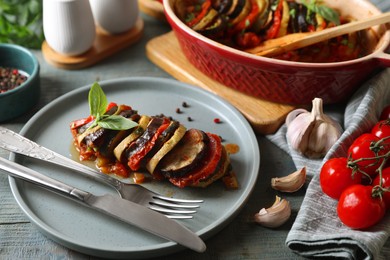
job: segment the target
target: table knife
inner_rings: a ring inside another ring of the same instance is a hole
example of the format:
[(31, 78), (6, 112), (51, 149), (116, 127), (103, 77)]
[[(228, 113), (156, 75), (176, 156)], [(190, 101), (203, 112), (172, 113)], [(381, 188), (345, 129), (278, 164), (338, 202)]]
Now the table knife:
[(71, 186), (49, 177), (24, 166), (0, 157), (0, 169), (4, 170), (11, 176), (16, 177), (35, 184), (68, 198), (76, 201), (84, 205), (120, 220), (142, 229), (153, 234), (172, 241), (198, 252), (205, 252), (206, 246), (200, 237), (187, 228), (175, 221), (161, 214), (135, 203), (110, 194), (98, 196), (93, 195), (93, 194)]

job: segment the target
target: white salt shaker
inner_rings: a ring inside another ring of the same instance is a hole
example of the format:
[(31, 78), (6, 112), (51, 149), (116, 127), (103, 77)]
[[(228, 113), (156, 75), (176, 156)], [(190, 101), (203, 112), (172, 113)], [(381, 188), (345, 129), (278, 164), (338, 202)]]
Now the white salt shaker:
[(139, 16), (138, 0), (90, 0), (91, 7), (96, 24), (102, 28), (106, 32), (110, 34), (117, 34), (125, 32), (129, 30), (134, 27)]
[(89, 0), (43, 0), (43, 26), (45, 39), (48, 44), (54, 51), (67, 56), (75, 56), (84, 53), (92, 47), (96, 34), (94, 20)]

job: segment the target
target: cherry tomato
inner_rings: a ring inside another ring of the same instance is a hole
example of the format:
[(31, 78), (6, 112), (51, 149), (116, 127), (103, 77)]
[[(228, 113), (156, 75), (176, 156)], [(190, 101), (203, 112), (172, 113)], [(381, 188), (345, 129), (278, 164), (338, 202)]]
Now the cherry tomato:
[(340, 197), (337, 207), (337, 212), (340, 219), (342, 223), (349, 227), (353, 229), (364, 229), (374, 225), (380, 221), (383, 217), (386, 211), (386, 207), (384, 202), (381, 198), (372, 196), (373, 186), (365, 186), (360, 184), (356, 184), (351, 186), (344, 190)]
[[(390, 189), (390, 167), (389, 167), (382, 170), (382, 187)], [(383, 198), (386, 205), (386, 207), (389, 211), (390, 207), (390, 191), (383, 193)], [(380, 180), (380, 176), (379, 175), (374, 179), (373, 183), (373, 186), (379, 185)]]
[(371, 133), (380, 138), (380, 139), (385, 138), (387, 137), (386, 141), (384, 141), (385, 148), (384, 146), (385, 151), (390, 151), (390, 119), (386, 120), (382, 120), (375, 124), (371, 131)]
[(332, 198), (338, 200), (342, 192), (348, 187), (354, 184), (360, 184), (362, 179), (362, 175), (360, 172), (352, 173), (352, 169), (347, 166), (348, 162), (348, 159), (344, 157), (338, 158), (333, 158), (325, 162), (321, 169), (320, 174), (320, 184), (323, 192)]
[[(356, 139), (351, 145), (348, 150), (348, 155), (349, 159), (353, 161), (363, 158), (371, 158), (376, 157), (378, 155), (384, 155), (385, 151), (382, 149), (377, 150), (377, 155), (370, 148), (371, 144), (376, 142), (381, 139), (371, 133), (364, 133)], [(364, 172), (371, 176), (375, 176), (377, 174), (376, 170), (380, 165), (383, 160), (383, 158), (379, 159), (362, 160), (356, 163), (360, 171)]]
[(383, 120), (390, 119), (390, 105), (387, 106), (382, 110), (379, 120)]

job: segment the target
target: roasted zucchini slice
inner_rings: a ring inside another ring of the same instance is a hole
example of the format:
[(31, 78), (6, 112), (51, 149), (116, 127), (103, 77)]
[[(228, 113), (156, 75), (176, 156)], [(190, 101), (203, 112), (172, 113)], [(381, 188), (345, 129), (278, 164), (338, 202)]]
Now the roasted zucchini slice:
[(166, 154), (167, 154), (178, 144), (185, 134), (186, 133), (186, 129), (183, 125), (179, 125), (179, 127), (175, 130), (174, 134), (170, 137), (170, 139), (165, 142), (164, 143), (160, 149), (154, 154), (146, 164), (146, 168), (152, 175), (158, 164)]

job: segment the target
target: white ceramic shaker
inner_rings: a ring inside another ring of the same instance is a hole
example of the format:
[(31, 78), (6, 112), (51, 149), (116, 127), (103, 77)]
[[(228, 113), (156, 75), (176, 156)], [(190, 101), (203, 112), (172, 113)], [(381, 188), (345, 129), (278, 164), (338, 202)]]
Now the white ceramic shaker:
[(67, 56), (75, 56), (84, 53), (92, 47), (96, 34), (94, 20), (89, 0), (43, 0), (43, 26), (45, 39), (48, 44), (54, 51)]
[(139, 16), (138, 0), (90, 0), (91, 7), (96, 24), (102, 28), (106, 32), (110, 34), (117, 34), (125, 32), (129, 30), (134, 27)]

